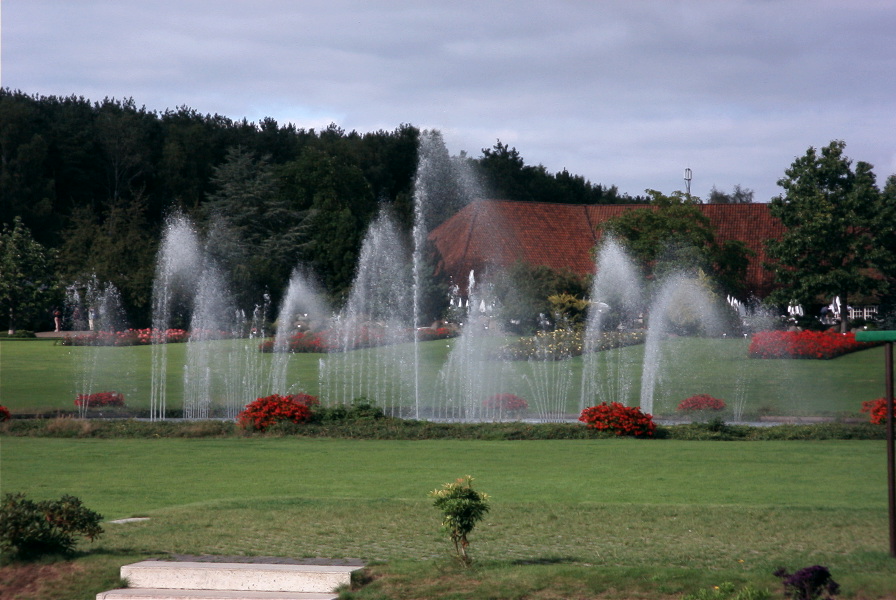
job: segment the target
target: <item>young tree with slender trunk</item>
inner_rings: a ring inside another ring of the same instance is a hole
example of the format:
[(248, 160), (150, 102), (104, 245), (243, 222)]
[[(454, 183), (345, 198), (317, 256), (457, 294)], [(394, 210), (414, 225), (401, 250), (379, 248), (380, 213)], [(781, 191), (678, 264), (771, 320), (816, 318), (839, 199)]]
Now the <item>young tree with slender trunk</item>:
[(771, 213), (786, 226), (782, 239), (768, 242), (768, 252), (773, 261), (777, 283), (782, 286), (768, 298), (778, 304), (825, 302), (839, 296), (842, 308), (841, 331), (846, 332), (848, 326), (847, 305), (851, 296), (878, 293), (885, 282), (874, 271), (878, 229), (875, 218), (881, 199), (871, 164), (859, 162), (852, 169), (852, 162), (843, 154), (845, 142), (833, 141), (819, 151), (811, 146), (804, 156), (797, 158), (777, 183), (785, 192), (771, 200)]
[(52, 292), (52, 273), (44, 248), (32, 238), (31, 233), (24, 225), (20, 217), (15, 217), (12, 230), (5, 226), (0, 234), (0, 307), (8, 317), (8, 333), (13, 335), (20, 323), (36, 317), (42, 311), (50, 309), (47, 304), (50, 300)]

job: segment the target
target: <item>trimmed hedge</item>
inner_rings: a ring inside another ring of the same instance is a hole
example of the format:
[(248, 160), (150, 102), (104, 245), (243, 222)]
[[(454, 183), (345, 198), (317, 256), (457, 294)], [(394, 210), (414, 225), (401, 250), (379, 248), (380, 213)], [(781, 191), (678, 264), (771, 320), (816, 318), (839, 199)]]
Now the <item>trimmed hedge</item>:
[[(577, 423), (534, 423), (512, 422), (490, 423), (441, 423), (385, 417), (364, 407), (341, 410), (328, 409), (327, 417), (314, 419), (308, 423), (278, 423), (264, 433), (243, 431), (230, 420), (182, 421), (142, 421), (130, 419), (101, 420), (72, 418), (42, 419), (16, 419), (0, 424), (0, 434), (9, 436), (83, 438), (185, 438), (263, 436), (323, 437), (349, 439), (417, 440), (439, 439), (518, 440), (596, 439), (616, 437), (614, 433), (597, 431)], [(678, 440), (752, 440), (885, 440), (885, 427), (868, 423), (852, 424), (836, 422), (804, 425), (789, 424), (766, 427), (727, 424), (717, 421), (656, 427), (655, 438)]]

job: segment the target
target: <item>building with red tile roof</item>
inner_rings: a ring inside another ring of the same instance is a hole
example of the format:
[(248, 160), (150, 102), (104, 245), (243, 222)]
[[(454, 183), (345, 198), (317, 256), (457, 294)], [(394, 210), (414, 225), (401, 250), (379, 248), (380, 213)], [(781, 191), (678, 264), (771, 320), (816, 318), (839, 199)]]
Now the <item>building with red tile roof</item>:
[[(592, 249), (600, 240), (600, 223), (630, 210), (651, 210), (650, 205), (579, 205), (493, 200), (479, 200), (469, 204), (430, 233), (429, 238), (440, 254), (436, 272), (449, 275), (457, 282), (465, 281), (471, 270), (481, 272), (491, 267), (506, 267), (520, 261), (536, 266), (544, 265), (557, 270), (568, 270), (581, 275), (590, 274), (594, 268)], [(717, 242), (736, 240), (743, 242), (752, 253), (746, 275), (746, 288), (753, 296), (764, 297), (774, 288), (774, 274), (763, 266), (766, 261), (765, 242), (770, 239), (779, 239), (785, 230), (783, 224), (771, 215), (768, 204), (754, 203), (750, 204), (704, 204), (698, 206), (708, 218), (715, 232)]]

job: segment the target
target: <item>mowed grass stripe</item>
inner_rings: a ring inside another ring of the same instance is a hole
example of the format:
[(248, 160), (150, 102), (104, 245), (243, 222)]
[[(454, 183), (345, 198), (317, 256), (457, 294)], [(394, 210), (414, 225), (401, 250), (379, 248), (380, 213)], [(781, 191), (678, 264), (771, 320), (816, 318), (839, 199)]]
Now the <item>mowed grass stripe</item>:
[(0, 480), (4, 491), (23, 491), (42, 498), (68, 493), (80, 496), (87, 504), (112, 519), (195, 503), (258, 497), (390, 499), (418, 499), (442, 483), (468, 473), (476, 477), (479, 486), (501, 502), (680, 504), (875, 509), (886, 507), (884, 444), (865, 441), (796, 442), (698, 442), (630, 439), (537, 441), (392, 441), (276, 438), (113, 440), (26, 438), (0, 439)]

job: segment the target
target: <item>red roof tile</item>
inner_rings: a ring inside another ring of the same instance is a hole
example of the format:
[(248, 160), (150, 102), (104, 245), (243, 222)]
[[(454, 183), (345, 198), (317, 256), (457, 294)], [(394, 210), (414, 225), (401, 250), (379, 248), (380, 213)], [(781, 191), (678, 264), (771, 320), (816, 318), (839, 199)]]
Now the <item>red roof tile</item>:
[[(470, 204), (430, 233), (429, 237), (441, 255), (437, 271), (446, 272), (457, 281), (464, 281), (471, 270), (481, 271), (491, 265), (508, 266), (519, 260), (534, 265), (544, 265), (556, 269), (567, 269), (580, 274), (590, 274), (594, 267), (591, 250), (597, 242), (599, 224), (628, 210), (650, 208), (645, 205), (577, 205), (491, 200), (480, 200)], [(765, 240), (779, 238), (784, 230), (783, 225), (771, 215), (767, 204), (708, 204), (699, 206), (714, 227), (717, 241), (740, 240), (756, 254), (750, 260), (747, 275), (747, 288), (759, 297), (766, 296), (773, 286), (773, 274), (762, 266), (766, 259), (764, 248)]]

